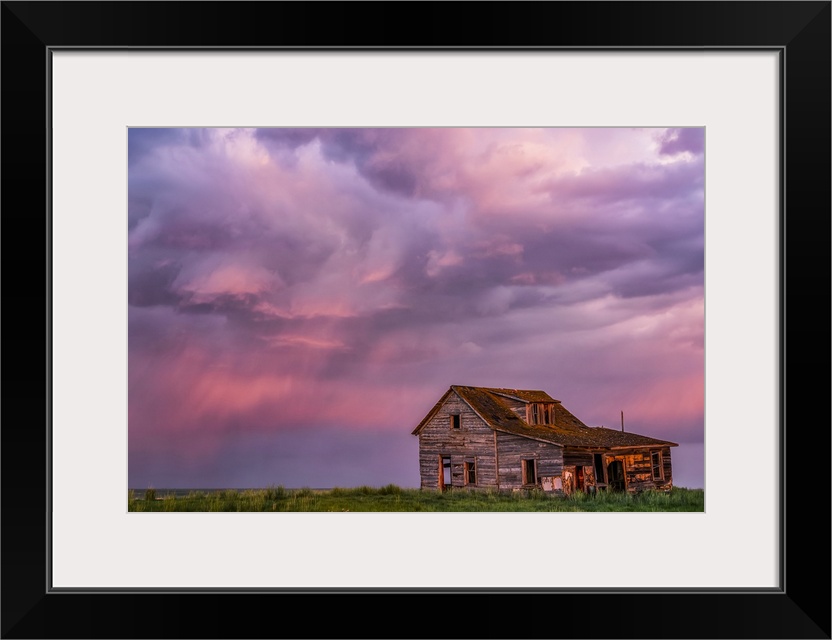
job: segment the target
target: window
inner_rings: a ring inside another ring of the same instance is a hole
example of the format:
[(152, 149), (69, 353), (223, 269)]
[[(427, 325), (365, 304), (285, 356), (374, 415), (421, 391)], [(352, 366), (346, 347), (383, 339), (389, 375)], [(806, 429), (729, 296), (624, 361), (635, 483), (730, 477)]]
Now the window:
[(460, 429), (461, 425), (461, 418), (460, 414), (452, 414), (450, 417), (450, 425), (452, 429)]
[(464, 464), (465, 484), (468, 485), (476, 485), (477, 481), (476, 476), (476, 465), (475, 460), (466, 460)]
[(651, 452), (652, 472), (653, 480), (657, 480), (659, 481), (663, 480), (662, 464), (661, 453), (660, 451)]
[(532, 485), (536, 484), (536, 467), (534, 459), (524, 459), (522, 462), (522, 483), (525, 485)]
[(547, 404), (535, 403), (530, 404), (529, 420), (531, 421), (528, 423), (534, 425), (539, 424), (552, 424), (552, 417), (551, 406)]

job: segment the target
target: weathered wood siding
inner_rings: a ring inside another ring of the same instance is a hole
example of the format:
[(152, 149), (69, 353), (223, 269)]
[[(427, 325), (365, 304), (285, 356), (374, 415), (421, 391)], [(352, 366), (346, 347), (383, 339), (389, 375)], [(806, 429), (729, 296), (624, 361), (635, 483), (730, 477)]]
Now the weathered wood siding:
[(521, 437), (497, 431), (497, 451), (499, 463), (499, 489), (511, 489), (523, 487), (522, 460), (532, 458), (536, 460), (536, 485), (541, 486), (541, 477), (560, 477), (563, 469), (563, 449), (558, 446)]
[(563, 463), (566, 466), (593, 466), (593, 456), (592, 452), (576, 450), (564, 448)]
[(605, 466), (614, 460), (623, 461), (626, 486), (627, 491), (632, 492), (654, 489), (668, 489), (672, 487), (672, 467), (670, 447), (662, 447), (660, 451), (662, 456), (662, 479), (653, 479), (651, 453), (659, 449), (641, 449), (605, 455)]
[[(492, 430), (482, 420), (456, 393), (452, 392), (448, 396), (444, 404), (419, 434), (420, 464), (421, 487), (427, 489), (439, 489), (441, 457), (448, 455), (451, 459), (451, 487), (465, 487), (464, 464), (466, 460), (474, 461), (476, 466), (476, 484), (469, 487), (496, 487), (496, 466), (494, 456), (494, 438)], [(460, 414), (460, 429), (451, 428), (451, 414)]]
[[(547, 486), (565, 490), (570, 481), (574, 487), (582, 476), (584, 487), (609, 481), (601, 475), (595, 477), (594, 454), (602, 454), (604, 474), (612, 461), (622, 461), (626, 488), (630, 492), (652, 489), (667, 489), (672, 487), (672, 468), (670, 447), (613, 450), (600, 448), (565, 448), (552, 444), (493, 430), (452, 390), (440, 408), (419, 433), (419, 456), (421, 487), (425, 489), (440, 489), (443, 474), (442, 457), (450, 458), (450, 481), (445, 485), (453, 487), (515, 489), (523, 487), (523, 460), (535, 459), (535, 485), (542, 486), (542, 478), (553, 479)], [(662, 458), (662, 478), (654, 480), (651, 453), (660, 450)], [(475, 464), (476, 483), (466, 483), (465, 463), (471, 461)], [(460, 428), (452, 428), (451, 415), (460, 415)], [(525, 404), (517, 401), (516, 408), (525, 412)]]
[(577, 490), (586, 492), (590, 489), (588, 488), (597, 485), (593, 466), (576, 465), (578, 466), (568, 465), (563, 465), (562, 484), (564, 493), (568, 495)]

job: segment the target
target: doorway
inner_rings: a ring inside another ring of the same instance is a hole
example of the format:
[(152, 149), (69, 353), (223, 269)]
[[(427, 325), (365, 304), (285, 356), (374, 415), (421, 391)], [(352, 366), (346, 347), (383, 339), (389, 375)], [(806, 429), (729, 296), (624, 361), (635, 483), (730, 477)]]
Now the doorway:
[(451, 460), (450, 456), (440, 456), (439, 460), (438, 487), (442, 492), (452, 485), (451, 475)]
[(619, 460), (615, 460), (610, 462), (607, 468), (608, 482), (611, 491), (625, 491), (625, 484), (623, 462)]

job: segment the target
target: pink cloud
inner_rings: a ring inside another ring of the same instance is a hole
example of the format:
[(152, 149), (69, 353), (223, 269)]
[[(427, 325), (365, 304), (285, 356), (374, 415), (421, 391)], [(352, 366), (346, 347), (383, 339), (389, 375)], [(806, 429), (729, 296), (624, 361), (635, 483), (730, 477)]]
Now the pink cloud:
[(644, 129), (436, 129), (207, 130), (131, 131), (129, 238), (129, 437), (132, 468), (173, 471), (172, 452), (208, 485), (224, 453), (241, 447), (240, 442), (289, 442), (288, 433), (340, 432), (342, 445), (352, 435), (372, 431), (407, 434), (450, 384), (544, 388), (588, 420), (610, 423), (621, 409), (669, 439), (674, 432), (701, 441), (704, 310), (704, 166), (694, 133)]

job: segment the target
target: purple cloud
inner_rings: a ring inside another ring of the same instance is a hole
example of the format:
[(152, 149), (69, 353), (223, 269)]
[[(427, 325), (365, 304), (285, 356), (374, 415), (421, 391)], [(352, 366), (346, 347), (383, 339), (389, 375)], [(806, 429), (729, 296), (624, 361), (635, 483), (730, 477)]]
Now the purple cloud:
[[(131, 129), (129, 133), (129, 469), (131, 483), (213, 485), (239, 482), (269, 484), (268, 461), (249, 443), (258, 442), (277, 458), (295, 455), (318, 469), (319, 485), (375, 482), (341, 468), (324, 446), (312, 447), (317, 436), (344, 444), (354, 439), (381, 456), (365, 434), (383, 432), (390, 459), (400, 460), (411, 429), (450, 384), (544, 388), (589, 423), (610, 423), (623, 408), (647, 435), (691, 442), (702, 441), (704, 233), (702, 130), (534, 129)], [(417, 483), (416, 460), (410, 472), (390, 472), (390, 482)], [(234, 472), (247, 456), (261, 461)]]
[(695, 155), (703, 154), (704, 150), (704, 128), (692, 127), (686, 128), (669, 129), (658, 137), (660, 144), (659, 153), (662, 155), (675, 155), (684, 152), (688, 152)]

